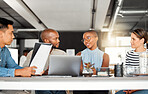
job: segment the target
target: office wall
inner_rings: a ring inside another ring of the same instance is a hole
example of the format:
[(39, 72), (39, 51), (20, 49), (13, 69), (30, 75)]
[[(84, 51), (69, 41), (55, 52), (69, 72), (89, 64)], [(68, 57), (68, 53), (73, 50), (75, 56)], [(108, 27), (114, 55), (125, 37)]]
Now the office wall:
[(75, 49), (75, 53), (79, 53), (78, 52), (83, 50), (84, 48), (85, 50), (85, 46), (84, 45), (81, 41), (83, 37), (83, 33), (85, 32), (59, 32), (60, 38), (60, 44), (59, 48), (65, 51), (67, 50), (65, 49)]
[(18, 64), (18, 49), (8, 48), (10, 52), (12, 57), (17, 64)]

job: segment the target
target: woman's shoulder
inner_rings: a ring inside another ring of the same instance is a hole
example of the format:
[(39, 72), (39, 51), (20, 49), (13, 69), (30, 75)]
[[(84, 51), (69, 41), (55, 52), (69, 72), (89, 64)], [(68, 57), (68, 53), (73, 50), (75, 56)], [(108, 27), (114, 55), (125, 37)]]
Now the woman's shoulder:
[(76, 55), (81, 55), (87, 52), (88, 48), (85, 49), (77, 53)]
[(129, 50), (131, 51), (127, 51), (127, 54), (133, 54), (134, 52), (134, 50)]
[(7, 48), (6, 45), (3, 49), (6, 54), (10, 54), (10, 49), (12, 48)]
[(126, 57), (130, 57), (134, 56), (134, 57), (139, 55), (133, 50), (131, 50), (126, 53)]
[(66, 52), (60, 49), (53, 49), (51, 53), (53, 55), (66, 55)]
[(81, 53), (88, 52), (88, 50), (90, 49), (86, 48), (85, 49), (81, 51)]

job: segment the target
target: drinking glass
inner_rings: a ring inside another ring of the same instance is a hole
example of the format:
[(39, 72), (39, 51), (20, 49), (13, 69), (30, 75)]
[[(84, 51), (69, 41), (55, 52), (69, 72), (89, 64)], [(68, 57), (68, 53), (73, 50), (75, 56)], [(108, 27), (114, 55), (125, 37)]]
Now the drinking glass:
[(140, 74), (148, 74), (148, 52), (142, 52), (140, 55), (139, 60), (141, 61), (139, 62), (140, 68)]
[(125, 66), (124, 69), (124, 76), (128, 77), (137, 76), (135, 75), (139, 74), (139, 66)]

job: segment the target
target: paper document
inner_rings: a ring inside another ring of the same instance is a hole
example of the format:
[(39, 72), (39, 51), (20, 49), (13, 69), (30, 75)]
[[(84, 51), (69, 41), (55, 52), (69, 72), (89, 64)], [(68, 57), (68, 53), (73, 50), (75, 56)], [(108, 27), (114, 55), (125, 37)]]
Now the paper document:
[(31, 62), (31, 65), (29, 66), (36, 66), (37, 67), (35, 75), (36, 74), (40, 74), (43, 70), (46, 64), (46, 62), (48, 58), (49, 54), (51, 50), (52, 45), (48, 45), (40, 44), (39, 48), (36, 53), (34, 57)]

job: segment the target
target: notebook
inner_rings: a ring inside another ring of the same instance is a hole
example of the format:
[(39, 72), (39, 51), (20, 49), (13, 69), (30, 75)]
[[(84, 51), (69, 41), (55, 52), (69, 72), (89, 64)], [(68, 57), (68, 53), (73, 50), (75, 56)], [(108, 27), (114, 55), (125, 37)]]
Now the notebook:
[(48, 75), (52, 75), (67, 76), (79, 76), (80, 72), (81, 58), (81, 56), (75, 56), (61, 55), (51, 55), (49, 60), (50, 64), (49, 62), (49, 68)]

